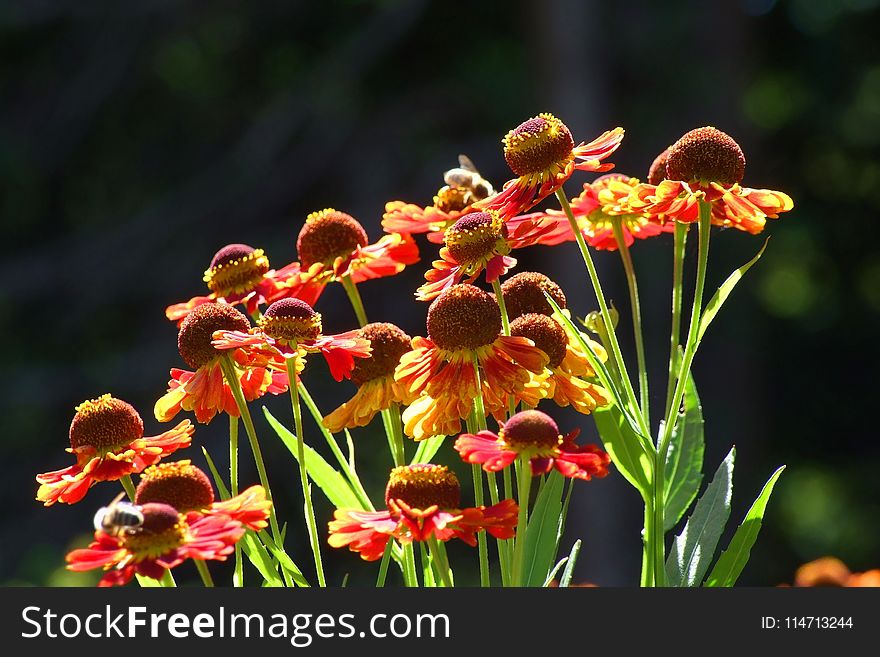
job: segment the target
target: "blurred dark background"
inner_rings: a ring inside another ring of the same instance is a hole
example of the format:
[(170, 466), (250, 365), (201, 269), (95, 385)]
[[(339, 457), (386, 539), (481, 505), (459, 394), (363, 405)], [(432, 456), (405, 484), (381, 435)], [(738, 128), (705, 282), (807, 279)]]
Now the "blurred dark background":
[[(703, 343), (694, 368), (707, 419), (707, 471), (711, 474), (732, 443), (739, 447), (732, 522), (737, 524), (773, 468), (788, 463), (742, 583), (761, 586), (790, 581), (797, 565), (824, 554), (836, 554), (857, 571), (880, 565), (876, 339), (880, 306), (880, 251), (874, 243), (880, 200), (880, 24), (877, 0), (728, 0), (724, 2), (630, 3), (566, 0), (460, 4), (392, 1), (209, 3), (150, 0), (134, 3), (32, 0), (0, 3), (0, 202), (4, 243), (0, 269), (3, 459), (0, 582), (7, 584), (86, 584), (95, 579), (63, 571), (65, 550), (87, 543), (92, 513), (117, 493), (115, 484), (96, 485), (81, 504), (43, 509), (35, 500), (34, 474), (68, 465), (67, 432), (75, 404), (109, 391), (140, 408), (150, 436), (163, 430), (152, 416), (153, 402), (164, 392), (169, 368), (179, 366), (175, 327), (164, 319), (165, 306), (204, 292), (201, 275), (217, 248), (235, 241), (263, 247), (276, 267), (296, 259), (295, 238), (306, 213), (332, 205), (359, 217), (375, 241), (384, 202), (398, 199), (427, 205), (458, 153), (467, 153), (497, 187), (509, 177), (499, 142), (506, 131), (540, 111), (553, 111), (584, 141), (618, 124), (628, 135), (613, 159), (619, 171), (643, 177), (654, 156), (688, 129), (713, 124), (737, 137), (747, 155), (746, 185), (787, 191), (795, 200), (795, 211), (768, 225), (769, 249), (728, 302)], [(638, 583), (641, 501), (618, 474), (604, 480), (578, 484), (563, 551), (577, 538), (585, 540), (576, 579), (609, 586)], [(654, 403), (663, 404), (672, 237), (665, 236), (634, 247), (646, 324)], [(424, 261), (398, 277), (362, 285), (369, 318), (395, 321), (412, 334), (424, 333), (424, 307), (411, 298), (435, 249), (421, 240)], [(261, 418), (257, 419), (281, 516), (291, 519), (289, 543), (299, 564), (309, 570), (295, 465)], [(521, 252), (519, 270), (539, 269), (562, 283), (577, 315), (594, 308), (575, 245), (569, 244)], [(712, 289), (757, 251), (764, 238), (725, 230), (714, 235), (708, 285)], [(381, 424), (355, 435), (365, 479), (378, 499), (389, 464)], [(322, 362), (313, 357), (305, 379), (326, 412), (354, 393), (351, 383), (333, 384)], [(607, 292), (621, 309), (624, 347), (632, 354), (623, 277), (616, 253), (598, 255)], [(370, 583), (376, 572), (350, 553), (325, 550), (330, 582)], [(329, 332), (353, 329), (354, 317), (341, 290), (334, 286), (318, 303)], [(226, 423), (221, 416), (195, 435), (224, 466)], [(590, 418), (559, 412), (561, 427), (582, 426), (587, 440), (597, 438)], [(475, 563), (474, 554), (457, 549), (450, 555), (462, 578)], [(287, 398), (266, 402), (279, 418), (290, 422)], [(332, 511), (315, 493), (322, 524)], [(198, 446), (180, 455), (203, 464)], [(692, 282), (695, 239), (690, 242), (688, 272)], [(178, 580), (196, 579), (186, 565)], [(242, 477), (256, 482), (252, 467)]]

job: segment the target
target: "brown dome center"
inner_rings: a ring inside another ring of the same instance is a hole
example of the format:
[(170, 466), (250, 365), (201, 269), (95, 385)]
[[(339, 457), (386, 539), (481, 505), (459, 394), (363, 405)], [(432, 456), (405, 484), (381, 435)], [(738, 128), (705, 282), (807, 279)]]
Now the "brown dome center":
[(502, 329), (501, 315), (496, 301), (487, 293), (474, 286), (467, 284), (459, 284), (445, 290), (430, 305), (427, 317), (427, 327), (428, 337), (439, 347), (446, 350), (467, 349), (475, 349), (492, 343), (498, 338)]
[(331, 265), (337, 257), (348, 257), (359, 247), (368, 245), (368, 236), (360, 223), (348, 214), (330, 208), (309, 214), (298, 237), (297, 250), (302, 267), (307, 268), (316, 263)]
[(503, 426), (500, 432), (500, 437), (509, 445), (516, 448), (525, 449), (531, 448), (540, 450), (550, 448), (558, 445), (560, 438), (558, 426), (552, 418), (543, 412), (535, 410), (526, 410), (513, 415)]
[(143, 437), (144, 431), (143, 421), (137, 411), (129, 403), (105, 394), (96, 399), (85, 401), (76, 407), (76, 412), (69, 429), (70, 446), (74, 449), (85, 447), (92, 447), (100, 451), (112, 451), (123, 447)]
[(450, 254), (457, 262), (463, 265), (485, 261), (495, 255), (500, 245), (503, 254), (509, 252), (509, 247), (498, 242), (505, 238), (507, 233), (506, 227), (498, 214), (491, 212), (475, 212), (467, 214), (458, 219), (446, 232), (444, 238), (446, 246)]
[(247, 317), (232, 306), (221, 303), (209, 303), (198, 306), (189, 313), (181, 324), (178, 336), (178, 349), (182, 358), (190, 367), (197, 369), (211, 362), (224, 353), (211, 345), (213, 333), (220, 330), (239, 331), (247, 332), (250, 328), (250, 323)]
[(508, 314), (511, 321), (521, 315), (529, 313), (537, 313), (551, 315), (554, 311), (545, 297), (545, 292), (555, 301), (560, 308), (566, 308), (566, 298), (560, 286), (544, 274), (536, 272), (522, 272), (511, 277), (502, 284), (502, 291)]
[(358, 387), (371, 380), (392, 375), (403, 354), (411, 350), (411, 337), (394, 324), (388, 323), (371, 323), (363, 327), (360, 331), (361, 337), (371, 340), (371, 355), (367, 358), (356, 358), (351, 378)]
[(546, 315), (535, 313), (528, 313), (517, 318), (511, 322), (510, 331), (512, 336), (526, 337), (534, 342), (536, 347), (548, 355), (549, 360), (548, 367), (552, 369), (559, 366), (566, 354), (568, 342), (566, 333), (562, 326), (554, 319)]
[(298, 299), (289, 298), (277, 301), (270, 305), (259, 321), (259, 325), (265, 334), (273, 338), (290, 342), (296, 342), (315, 339), (320, 335), (322, 330), (321, 315), (315, 311), (308, 303)]
[(567, 126), (552, 114), (543, 113), (538, 116), (525, 121), (507, 134), (503, 140), (504, 148), (504, 157), (512, 171), (518, 176), (525, 176), (562, 168), (571, 160), (574, 146), (574, 140)]
[(458, 509), (460, 504), (460, 485), (456, 475), (445, 466), (428, 464), (413, 465), (396, 467), (391, 472), (385, 494), (386, 504), (392, 500), (401, 500), (412, 508), (425, 509), (435, 505), (441, 509)]
[(713, 127), (704, 127), (690, 131), (680, 138), (670, 149), (666, 165), (667, 178), (687, 182), (695, 181), (728, 184), (739, 183), (743, 180), (745, 165), (745, 157), (740, 147), (735, 140), (725, 133)]
[(204, 280), (213, 293), (223, 296), (251, 291), (263, 278), (270, 268), (268, 258), (266, 258), (262, 249), (256, 249), (244, 244), (230, 244), (219, 250), (212, 259), (210, 267), (204, 274)]
[(169, 505), (182, 513), (210, 506), (214, 500), (213, 488), (206, 474), (187, 460), (157, 464), (144, 470), (137, 488), (135, 504), (160, 503)]

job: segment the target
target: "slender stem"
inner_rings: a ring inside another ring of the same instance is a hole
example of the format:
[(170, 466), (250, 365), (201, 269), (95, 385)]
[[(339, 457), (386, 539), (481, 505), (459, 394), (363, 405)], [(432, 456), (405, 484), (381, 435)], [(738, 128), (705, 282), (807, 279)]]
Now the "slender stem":
[(450, 568), (445, 550), (436, 537), (432, 535), (428, 541), (431, 554), (433, 558), (436, 570), (444, 587), (450, 588), (453, 586), (450, 574)]
[(326, 587), (326, 582), (323, 568), (317, 527), (311, 495), (305, 459), (303, 424), (299, 396), (299, 387), (296, 369), (296, 362), (299, 357), (296, 345), (292, 345), (294, 350), (294, 355), (286, 360), (291, 401), (294, 417), (295, 431), (297, 442), (297, 459), (299, 463), (300, 479), (304, 499), (306, 522), (310, 540), (319, 586)]
[(382, 411), (381, 412), (389, 444), (389, 448), (396, 467), (404, 465), (406, 460), (399, 404), (395, 402), (390, 408)]
[[(236, 416), (229, 415), (229, 458), (230, 488), (232, 496), (236, 496), (239, 492), (238, 463), (238, 424), (239, 420)], [(235, 551), (235, 562), (233, 576), (233, 586), (238, 587), (243, 586), (243, 563), (241, 546), (236, 542)]]
[(349, 274), (339, 279), (348, 296), (359, 323), (360, 327), (364, 327), (368, 322), (363, 303), (356, 285), (352, 280)]
[(215, 586), (209, 570), (204, 560), (198, 559), (193, 559), (195, 565), (205, 587), (212, 588)]
[(403, 546), (403, 572), (405, 584), (406, 587), (419, 587), (415, 563), (414, 550), (412, 543), (409, 543)]
[(495, 279), (492, 283), (494, 293), (501, 313), (503, 333), (506, 337), (510, 335), (510, 323), (499, 278)]
[(588, 272), (599, 306), (604, 325), (607, 331), (611, 350), (610, 356), (616, 364), (627, 397), (627, 401), (638, 421), (641, 430), (645, 436), (651, 436), (650, 431), (639, 411), (639, 406), (625, 365), (609, 310), (601, 286), (596, 268), (586, 243), (575, 218), (564, 190), (561, 186), (556, 195), (568, 219)]
[(664, 417), (668, 416), (676, 381), (675, 375), (680, 341), (681, 317), (683, 290), (683, 270), (687, 235), (690, 224), (676, 221), (674, 235), (673, 270), (672, 309), (672, 318), (669, 361), (667, 388)]
[(436, 587), (437, 585), (434, 573), (434, 561), (428, 553), (428, 549), (423, 540), (418, 542), (419, 563), (420, 563), (424, 587)]
[(665, 508), (665, 465), (671, 439), (689, 373), (697, 347), (702, 308), (702, 300), (705, 284), (711, 227), (711, 204), (701, 200), (699, 204), (699, 238), (697, 270), (694, 297), (684, 355), (680, 364), (672, 402), (665, 418), (663, 432), (656, 456), (654, 481), (655, 523), (659, 528), (655, 553), (655, 585), (665, 586), (665, 571), (660, 568), (665, 559), (664, 554), (663, 527)]
[(639, 295), (636, 275), (630, 251), (625, 239), (622, 223), (624, 217), (618, 216), (612, 219), (612, 226), (626, 276), (628, 285), (638, 368), (640, 409), (645, 422), (650, 427), (648, 379)]
[[(486, 413), (482, 393), (482, 386), (478, 360), (475, 355), (472, 362), (478, 392), (474, 399), (473, 422), (473, 433), (487, 428)], [(479, 532), (478, 537), (478, 552), (480, 567), (480, 579), (482, 588), (490, 586), (490, 581), (487, 540), (484, 532)], [(478, 464), (472, 464), (472, 476), (474, 488), (475, 505), (479, 507), (484, 505), (483, 479), (482, 470)]]
[(136, 492), (136, 488), (134, 485), (130, 475), (124, 475), (120, 478), (120, 482), (126, 493), (131, 503), (135, 503)]
[(514, 586), (523, 586), (523, 565), (525, 542), (525, 537), (528, 521), (528, 510), (532, 473), (529, 459), (525, 456), (520, 456), (518, 472), (518, 492), (519, 500), (518, 519), (515, 540), (512, 573), (512, 582)]
[(393, 547), (393, 541), (389, 540), (383, 553), (382, 559), (380, 563), (379, 571), (376, 584), (376, 588), (383, 588), (385, 585), (388, 569)]

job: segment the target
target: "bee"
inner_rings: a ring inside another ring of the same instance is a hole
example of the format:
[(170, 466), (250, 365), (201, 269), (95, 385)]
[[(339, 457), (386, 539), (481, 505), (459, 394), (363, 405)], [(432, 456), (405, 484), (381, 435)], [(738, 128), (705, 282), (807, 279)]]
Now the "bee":
[(444, 172), (444, 181), (449, 188), (462, 191), (469, 197), (467, 205), (493, 195), (495, 191), (490, 183), (482, 177), (473, 163), (465, 154), (458, 155), (459, 166)]
[(120, 501), (126, 493), (122, 492), (108, 506), (100, 508), (94, 516), (94, 528), (113, 536), (120, 536), (133, 533), (144, 523), (144, 516), (139, 507), (131, 503)]

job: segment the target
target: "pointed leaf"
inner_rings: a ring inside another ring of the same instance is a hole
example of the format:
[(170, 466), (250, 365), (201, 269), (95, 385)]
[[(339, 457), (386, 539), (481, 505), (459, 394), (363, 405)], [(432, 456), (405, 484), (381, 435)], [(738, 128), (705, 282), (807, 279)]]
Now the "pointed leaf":
[(445, 440), (446, 436), (442, 435), (438, 435), (419, 442), (416, 452), (411, 460), (411, 464), (420, 464), (429, 463), (440, 448)]
[(522, 578), (523, 586), (541, 587), (554, 563), (557, 550), (557, 534), (562, 505), (562, 495), (565, 478), (555, 469), (550, 474), (538, 495), (528, 522), (525, 538)]
[(730, 587), (734, 585), (749, 559), (751, 550), (761, 529), (764, 514), (773, 489), (785, 466), (781, 466), (774, 472), (749, 510), (743, 522), (738, 528), (727, 549), (722, 553), (704, 585), (710, 587)]
[(642, 448), (639, 437), (634, 433), (615, 403), (608, 406), (595, 409), (592, 414), (605, 449), (610, 455), (615, 466), (631, 485), (637, 489), (645, 500), (649, 498), (651, 489), (650, 460)]
[(713, 559), (721, 535), (729, 517), (732, 492), (732, 479), (735, 455), (734, 447), (720, 465), (712, 481), (698, 501), (685, 527), (673, 543), (666, 565), (667, 582), (668, 586), (689, 587), (697, 586), (701, 582)]
[[(309, 476), (333, 504), (338, 508), (361, 509), (362, 505), (354, 491), (344, 477), (331, 466), (327, 462), (324, 458), (308, 445), (304, 445), (304, 453), (306, 469)], [(285, 427), (264, 407), (263, 411), (270, 425), (294, 457), (298, 461), (298, 451), (297, 440), (294, 434)]]
[(769, 241), (769, 236), (759, 251), (751, 260), (733, 272), (718, 289), (706, 306), (702, 314), (697, 338), (697, 342), (701, 341), (709, 325), (733, 290), (736, 285), (745, 274), (762, 256), (766, 248)]
[(228, 500), (231, 496), (229, 491), (226, 487), (213, 461), (205, 447), (202, 445), (202, 450), (217, 488), (220, 495), (221, 500)]
[(571, 581), (575, 565), (578, 558), (582, 543), (580, 539), (577, 539), (572, 547), (565, 569), (560, 580), (559, 588), (564, 588), (569, 586)]
[(704, 424), (700, 400), (692, 377), (688, 376), (684, 397), (684, 412), (679, 414), (670, 442), (665, 467), (665, 509), (664, 530), (669, 531), (675, 526), (690, 506), (699, 491), (703, 476), (702, 472), (704, 453)]
[(275, 587), (284, 587), (284, 582), (278, 573), (270, 555), (260, 541), (254, 536), (253, 532), (248, 531), (241, 540), (242, 547), (251, 562), (263, 577), (265, 581), (265, 585)]

